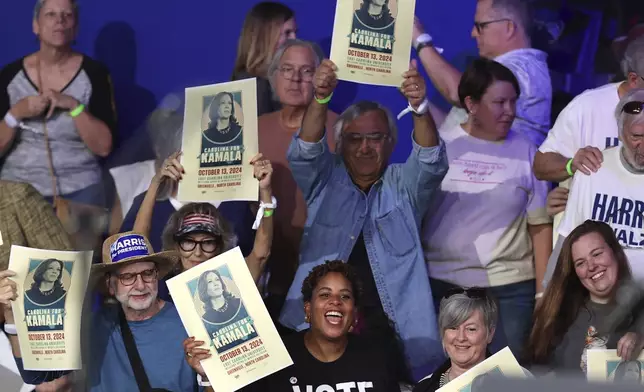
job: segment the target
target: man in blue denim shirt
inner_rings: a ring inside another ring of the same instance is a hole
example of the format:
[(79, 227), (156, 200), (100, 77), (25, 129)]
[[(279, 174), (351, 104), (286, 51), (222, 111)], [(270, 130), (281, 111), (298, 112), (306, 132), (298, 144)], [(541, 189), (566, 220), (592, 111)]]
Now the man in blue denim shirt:
[(340, 259), (354, 265), (364, 283), (364, 305), (361, 311), (359, 330), (368, 330), (375, 321), (369, 317), (383, 311), (392, 320), (403, 343), (407, 359), (416, 380), (432, 371), (443, 359), (429, 282), (419, 237), (419, 225), (431, 198), (447, 171), (448, 167), (444, 145), (438, 137), (433, 119), (427, 112), (425, 82), (418, 72), (414, 60), (409, 71), (405, 73), (401, 91), (409, 102), (414, 124), (413, 149), (406, 163), (387, 165), (397, 139), (396, 122), (387, 109), (374, 102), (361, 102), (350, 107), (339, 118), (334, 128), (337, 154), (328, 151), (325, 133), (327, 104), (337, 84), (336, 67), (331, 61), (325, 59), (314, 76), (315, 100), (309, 105), (299, 134), (294, 137), (288, 152), (288, 158), (293, 175), (307, 202), (308, 215), (301, 246), (300, 264), (279, 320), (284, 326), (298, 330), (307, 329), (300, 290), (303, 280), (312, 268), (328, 260)]

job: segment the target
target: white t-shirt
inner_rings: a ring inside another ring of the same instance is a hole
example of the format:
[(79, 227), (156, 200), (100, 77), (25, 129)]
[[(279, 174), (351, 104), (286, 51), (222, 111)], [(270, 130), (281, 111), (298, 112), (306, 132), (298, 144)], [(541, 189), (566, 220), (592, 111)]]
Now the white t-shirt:
[(619, 145), (617, 124), (614, 113), (619, 101), (618, 88), (621, 83), (612, 83), (597, 88), (585, 91), (573, 99), (561, 112), (543, 144), (539, 147), (539, 151), (543, 153), (554, 152), (560, 154), (571, 159), (579, 149), (588, 146), (592, 146), (602, 150)]
[(573, 229), (588, 219), (596, 220), (605, 222), (612, 227), (629, 260), (634, 277), (644, 279), (644, 175), (633, 174), (626, 169), (621, 162), (620, 153), (621, 147), (614, 147), (604, 151), (604, 162), (598, 171), (589, 176), (579, 172), (574, 175), (566, 210), (557, 232), (562, 236), (567, 237)]
[(449, 169), (424, 219), (422, 235), (424, 251), (430, 277), (465, 287), (477, 286), (486, 287), (505, 285), (529, 280), (535, 277), (533, 262), (533, 248), (527, 225), (547, 224), (551, 221), (545, 210), (548, 184), (536, 179), (532, 170), (532, 161), (537, 147), (517, 132), (511, 131), (503, 142), (491, 142), (472, 137), (459, 125), (449, 130), (444, 130), (441, 136), (446, 144), (449, 165)]
[[(547, 54), (537, 49), (526, 48), (511, 51), (493, 59), (502, 64), (512, 71), (519, 83), (521, 93), (517, 101), (516, 116), (512, 129), (522, 134), (530, 140), (537, 146), (541, 144), (545, 138), (550, 127), (550, 117), (552, 102), (552, 91), (551, 80), (547, 62)], [(457, 125), (466, 122), (468, 115), (463, 108), (453, 107), (438, 131), (442, 133), (444, 129), (450, 129)]]

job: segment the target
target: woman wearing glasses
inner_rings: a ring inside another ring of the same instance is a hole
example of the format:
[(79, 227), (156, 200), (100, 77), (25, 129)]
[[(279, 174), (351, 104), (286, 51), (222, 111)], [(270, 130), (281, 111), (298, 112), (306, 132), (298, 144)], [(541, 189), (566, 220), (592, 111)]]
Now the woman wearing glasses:
[(445, 142), (449, 159), (449, 170), (423, 224), (423, 243), (436, 306), (447, 290), (453, 287), (487, 287), (499, 302), (499, 323), (490, 347), (492, 354), (508, 345), (518, 358), (529, 333), (535, 298), (535, 284), (540, 285), (552, 247), (552, 229), (551, 220), (546, 211), (548, 184), (536, 179), (531, 168), (536, 147), (522, 135), (510, 129), (516, 116), (516, 101), (521, 92), (517, 79), (510, 70), (498, 62), (482, 58), (474, 61), (463, 74), (458, 90), (462, 106), (467, 109), (469, 116), (465, 123), (442, 129), (441, 136)]
[(595, 348), (616, 349), (619, 356), (626, 361), (638, 358), (642, 348), (642, 336), (636, 332), (642, 324), (642, 306), (628, 306), (626, 297), (617, 300), (618, 292), (629, 293), (621, 290), (631, 277), (627, 256), (610, 226), (602, 222), (588, 220), (572, 231), (564, 241), (553, 276), (535, 312), (533, 326), (526, 351), (526, 358), (532, 366), (543, 366), (545, 371), (586, 373), (587, 367), (587, 350)]
[(619, 242), (625, 252), (634, 276), (638, 280), (644, 278), (644, 263), (638, 262), (644, 258), (644, 228), (641, 223), (644, 218), (644, 156), (644, 89), (636, 89), (628, 92), (620, 101), (615, 110), (620, 146), (609, 148), (603, 151), (603, 160), (598, 170), (587, 175), (580, 171), (575, 173), (562, 220), (557, 229), (558, 239), (549, 261), (546, 282), (556, 267), (562, 245), (569, 234), (587, 219), (591, 219), (605, 222), (612, 227)]

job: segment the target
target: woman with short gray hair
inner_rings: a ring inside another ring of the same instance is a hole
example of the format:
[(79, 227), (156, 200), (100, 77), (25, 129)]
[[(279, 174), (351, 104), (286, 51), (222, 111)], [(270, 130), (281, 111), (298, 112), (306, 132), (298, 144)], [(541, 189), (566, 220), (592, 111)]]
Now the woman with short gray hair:
[(498, 316), (498, 305), (485, 288), (475, 287), (469, 289), (459, 288), (449, 290), (441, 301), (438, 321), (444, 350), (449, 359), (431, 375), (420, 381), (414, 389), (414, 392), (434, 392), (459, 376), (485, 360), (490, 354), (488, 347), (495, 333)]

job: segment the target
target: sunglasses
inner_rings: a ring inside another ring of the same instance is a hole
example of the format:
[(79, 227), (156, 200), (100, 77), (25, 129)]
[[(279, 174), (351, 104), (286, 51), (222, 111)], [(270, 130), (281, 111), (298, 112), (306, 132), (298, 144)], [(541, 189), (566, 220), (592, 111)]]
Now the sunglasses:
[(625, 104), (622, 109), (622, 112), (633, 115), (639, 114), (643, 111), (644, 107), (644, 102), (640, 101), (632, 101)]
[(477, 299), (482, 299), (487, 297), (487, 289), (479, 287), (474, 287), (466, 289), (464, 288), (456, 287), (450, 289), (445, 293), (444, 298), (448, 298), (454, 295), (463, 294), (470, 298)]

